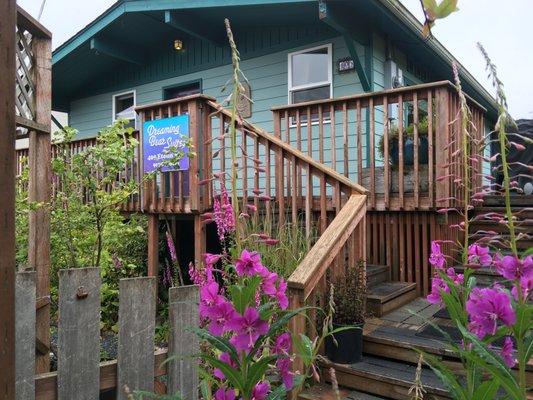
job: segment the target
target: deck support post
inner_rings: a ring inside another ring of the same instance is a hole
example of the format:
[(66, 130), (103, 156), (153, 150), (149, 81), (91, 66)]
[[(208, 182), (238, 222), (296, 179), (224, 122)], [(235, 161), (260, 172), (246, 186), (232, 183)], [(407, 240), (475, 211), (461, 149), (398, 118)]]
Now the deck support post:
[(148, 277), (158, 277), (159, 259), (159, 214), (149, 214), (148, 221)]
[(0, 190), (1, 194), (0, 199), (0, 343), (0, 396), (4, 399), (15, 399), (15, 172), (15, 132), (16, 128), (15, 119), (15, 42), (16, 6), (15, 0), (0, 1), (0, 13), (2, 20), (0, 27), (0, 92), (2, 96), (0, 103), (0, 153), (2, 158), (0, 162)]
[(203, 223), (201, 215), (195, 215), (194, 218), (194, 259), (196, 263), (200, 263), (203, 259), (203, 255), (206, 251), (206, 231), (205, 224)]

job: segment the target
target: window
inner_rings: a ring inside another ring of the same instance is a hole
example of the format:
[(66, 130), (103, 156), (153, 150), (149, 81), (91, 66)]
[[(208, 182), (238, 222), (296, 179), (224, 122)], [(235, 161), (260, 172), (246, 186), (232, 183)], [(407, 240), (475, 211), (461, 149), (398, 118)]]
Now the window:
[(136, 105), (135, 95), (135, 91), (132, 91), (124, 93), (118, 94), (113, 96), (113, 122), (120, 119), (125, 119), (130, 121), (126, 126), (135, 128), (136, 115), (134, 109)]
[(174, 86), (163, 88), (163, 99), (166, 100), (188, 96), (201, 93), (201, 83), (198, 79), (198, 81), (186, 83), (178, 86)]
[(289, 103), (291, 104), (324, 99), (328, 99), (332, 97), (332, 57), (331, 44), (288, 54), (288, 72), (289, 70), (288, 79)]

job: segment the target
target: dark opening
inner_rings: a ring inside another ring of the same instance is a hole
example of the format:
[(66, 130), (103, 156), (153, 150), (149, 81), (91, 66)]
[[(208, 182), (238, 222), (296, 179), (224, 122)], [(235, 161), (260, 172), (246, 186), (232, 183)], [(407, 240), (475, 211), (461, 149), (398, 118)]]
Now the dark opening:
[(201, 88), (200, 81), (196, 81), (182, 85), (165, 88), (163, 90), (163, 100), (168, 100), (192, 95), (201, 93)]

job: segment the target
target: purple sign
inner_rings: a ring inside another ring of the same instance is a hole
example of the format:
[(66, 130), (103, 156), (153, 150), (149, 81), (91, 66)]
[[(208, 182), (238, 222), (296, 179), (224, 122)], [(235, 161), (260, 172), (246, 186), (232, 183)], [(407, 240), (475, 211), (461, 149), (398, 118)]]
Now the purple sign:
[[(182, 170), (189, 170), (189, 165), (188, 148), (187, 144), (189, 137), (189, 115), (181, 115), (174, 117), (144, 122), (143, 127), (143, 158), (144, 172), (148, 173), (160, 168), (164, 172)], [(160, 166), (166, 161), (170, 161), (176, 154), (169, 152), (169, 148), (174, 148), (178, 151), (184, 154), (178, 165), (168, 165)]]

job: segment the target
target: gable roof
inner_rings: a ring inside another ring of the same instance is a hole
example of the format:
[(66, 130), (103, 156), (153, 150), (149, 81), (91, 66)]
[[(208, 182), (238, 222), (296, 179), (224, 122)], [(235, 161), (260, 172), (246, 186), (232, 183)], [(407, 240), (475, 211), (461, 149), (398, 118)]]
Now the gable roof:
[[(200, 37), (225, 37), (222, 21), (225, 16), (229, 17), (233, 26), (246, 25), (254, 26), (261, 25), (318, 23), (318, 0), (118, 0), (97, 18), (56, 49), (52, 57), (54, 80), (54, 105), (65, 106), (64, 98), (69, 96), (69, 81), (76, 81), (73, 66), (84, 65), (85, 69), (90, 68), (93, 76), (104, 72), (107, 66), (88, 58), (92, 53), (87, 50), (95, 44), (94, 39), (98, 37), (117, 37), (117, 27), (121, 24), (146, 25), (146, 28), (136, 34), (134, 29), (128, 29), (128, 40), (148, 48), (163, 35), (169, 35), (168, 24), (164, 24), (165, 12), (172, 12), (183, 16), (180, 26), (185, 34), (200, 35)], [(335, 7), (344, 7), (347, 13), (360, 18), (363, 14), (368, 26), (376, 27), (407, 44), (408, 51), (416, 54), (429, 63), (432, 69), (447, 77), (451, 76), (451, 65), (454, 61), (459, 67), (463, 86), (466, 92), (488, 110), (489, 115), (495, 116), (496, 109), (493, 97), (453, 56), (435, 37), (424, 38), (422, 34), (422, 24), (397, 0), (335, 0)], [(125, 58), (129, 54), (120, 54)], [(68, 72), (74, 75), (69, 78)]]

